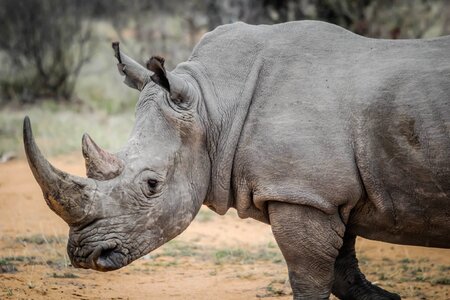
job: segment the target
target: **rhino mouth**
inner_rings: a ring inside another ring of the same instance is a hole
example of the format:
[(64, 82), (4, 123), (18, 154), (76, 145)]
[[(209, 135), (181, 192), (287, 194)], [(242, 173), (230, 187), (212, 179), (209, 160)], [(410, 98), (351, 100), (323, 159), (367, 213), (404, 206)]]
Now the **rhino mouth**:
[(126, 255), (120, 250), (118, 246), (114, 245), (113, 246), (107, 245), (100, 245), (95, 248), (88, 256), (71, 256), (72, 265), (77, 268), (91, 269), (104, 272), (116, 270), (128, 264), (128, 260)]
[(105, 271), (103, 272), (116, 270), (126, 265), (127, 263), (127, 258), (123, 253), (114, 248), (111, 249), (105, 249), (101, 251), (99, 256), (94, 260), (94, 265), (96, 270), (101, 271)]

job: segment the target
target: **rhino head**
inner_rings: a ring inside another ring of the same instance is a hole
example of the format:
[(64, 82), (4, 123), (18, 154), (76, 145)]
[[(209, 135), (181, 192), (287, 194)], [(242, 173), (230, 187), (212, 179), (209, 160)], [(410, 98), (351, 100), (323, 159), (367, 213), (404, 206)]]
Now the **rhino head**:
[(112, 154), (102, 149), (86, 134), (82, 137), (82, 150), (86, 162), (87, 178), (73, 176), (55, 168), (43, 157), (34, 140), (28, 116), (24, 121), (24, 144), (28, 161), (35, 178), (40, 186), (48, 206), (68, 224), (70, 228), (67, 250), (72, 263), (76, 267), (107, 271), (118, 269), (155, 249), (179, 234), (190, 224), (200, 208), (208, 190), (210, 170), (210, 160), (206, 149), (205, 132), (201, 116), (201, 95), (195, 81), (186, 76), (165, 71), (163, 58), (151, 57), (146, 68), (120, 52), (118, 43), (113, 43), (120, 73), (125, 76), (125, 83), (141, 92), (136, 109), (136, 123), (127, 143), (119, 153)]

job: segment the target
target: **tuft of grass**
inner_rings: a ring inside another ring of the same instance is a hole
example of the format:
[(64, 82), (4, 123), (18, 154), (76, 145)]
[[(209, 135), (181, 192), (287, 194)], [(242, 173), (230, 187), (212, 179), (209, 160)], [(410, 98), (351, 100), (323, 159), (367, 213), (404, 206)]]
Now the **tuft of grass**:
[(203, 209), (201, 209), (197, 215), (195, 219), (196, 220), (199, 222), (204, 223), (212, 221), (215, 216), (215, 213), (212, 211), (208, 209), (209, 210)]
[(407, 258), (404, 258), (399, 261), (399, 262), (403, 264), (405, 264), (414, 263), (415, 261), (411, 259)]
[(425, 276), (421, 275), (419, 275), (415, 277), (414, 280), (414, 281), (419, 282), (426, 282), (429, 278)]
[(439, 284), (440, 285), (450, 285), (450, 277), (441, 277), (439, 278), (438, 278), (431, 280), (431, 284), (435, 285)]
[(216, 264), (233, 263), (248, 263), (253, 261), (254, 260), (250, 253), (247, 251), (239, 248), (235, 248), (233, 249), (223, 249), (219, 250), (214, 253), (215, 262)]
[(259, 294), (255, 296), (258, 298), (278, 297), (282, 296), (291, 295), (292, 293), (288, 287), (286, 283), (286, 280), (273, 280), (266, 286), (264, 294)]
[(420, 263), (426, 263), (430, 261), (429, 258), (423, 257), (422, 257), (417, 261)]
[(66, 272), (62, 274), (53, 273), (51, 277), (56, 278), (79, 278), (79, 276), (73, 273), (67, 272)]
[(34, 256), (8, 256), (0, 259), (0, 264), (1, 266), (3, 261), (5, 264), (13, 262), (19, 262), (24, 263), (30, 265), (35, 265), (40, 264), (36, 261), (36, 257)]
[(11, 261), (5, 258), (1, 258), (0, 261), (0, 274), (5, 273), (14, 273), (18, 271), (15, 265), (11, 263)]
[(158, 252), (150, 254), (153, 261), (145, 263), (149, 266), (170, 266), (178, 263), (171, 260), (158, 260), (158, 258), (169, 257), (175, 258), (190, 257), (203, 261), (210, 260), (218, 265), (229, 263), (234, 264), (252, 264), (258, 261), (262, 261), (276, 263), (282, 263), (284, 260), (278, 247), (272, 248), (262, 244), (256, 251), (251, 251), (239, 248), (217, 248), (201, 247), (197, 245), (182, 241), (172, 240), (164, 245)]
[(287, 294), (282, 290), (284, 289), (277, 288), (275, 287), (271, 284), (270, 284), (266, 287), (266, 291), (272, 296), (282, 296)]
[(386, 275), (384, 273), (380, 273), (379, 275), (378, 273), (378, 280), (382, 280), (383, 281), (388, 280), (388, 276), (387, 278)]
[(440, 265), (438, 268), (438, 270), (442, 272), (446, 272), (450, 271), (450, 266), (444, 265)]
[(370, 264), (370, 259), (366, 256), (362, 255), (358, 257), (359, 264), (362, 265), (366, 265)]
[(13, 296), (13, 290), (11, 288), (7, 288), (7, 292), (6, 295), (10, 297)]
[(143, 264), (144, 266), (153, 267), (167, 267), (176, 266), (178, 265), (178, 261), (174, 260), (175, 261), (155, 261), (147, 262)]
[(228, 248), (216, 250), (214, 253), (215, 264), (235, 263), (244, 264), (252, 264), (258, 261), (269, 261), (273, 263), (280, 263), (284, 261), (283, 257), (278, 249), (271, 249), (267, 247), (260, 247), (257, 252), (253, 252), (238, 248)]
[(267, 246), (268, 248), (273, 249), (278, 249), (278, 248), (277, 244), (271, 241), (267, 244)]
[(237, 278), (246, 280), (250, 280), (255, 278), (255, 274), (254, 274), (250, 272), (246, 272), (248, 273), (241, 274), (237, 274), (236, 277)]
[(35, 244), (39, 245), (48, 244), (64, 244), (67, 240), (67, 238), (63, 236), (50, 236), (48, 237), (44, 235), (42, 235), (36, 234), (38, 235), (34, 235), (22, 237), (17, 237), (16, 240), (21, 243), (24, 244)]
[(172, 240), (165, 244), (162, 249), (163, 250), (162, 254), (157, 255), (153, 257), (163, 256), (176, 257), (183, 257), (200, 256), (201, 254), (200, 250), (198, 246), (183, 242), (174, 240)]
[(280, 251), (277, 247), (273, 248), (265, 247), (261, 247), (256, 254), (255, 260), (258, 260), (269, 261), (273, 263), (283, 263), (284, 259)]
[(59, 256), (51, 259), (47, 259), (45, 262), (45, 264), (51, 267), (61, 268), (66, 267), (69, 265), (67, 259), (62, 255), (57, 255)]

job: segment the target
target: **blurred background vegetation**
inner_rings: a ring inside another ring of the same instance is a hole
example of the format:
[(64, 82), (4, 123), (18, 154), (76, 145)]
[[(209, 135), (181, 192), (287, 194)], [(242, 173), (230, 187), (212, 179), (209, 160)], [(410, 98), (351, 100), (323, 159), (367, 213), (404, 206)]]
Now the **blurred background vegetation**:
[(172, 68), (188, 58), (192, 49), (204, 33), (222, 24), (241, 21), (253, 24), (272, 24), (289, 21), (308, 19), (321, 20), (337, 24), (361, 35), (377, 38), (427, 38), (450, 34), (450, 1), (419, 0), (210, 0), (20, 0), (0, 0), (0, 60), (2, 67), (0, 71), (0, 161), (16, 156), (22, 156), (21, 133), (23, 116), (29, 115), (41, 146), (46, 154), (62, 154), (78, 149), (82, 133), (88, 131), (105, 148), (116, 150), (125, 142), (133, 123), (133, 110), (139, 93), (122, 85), (110, 45), (112, 41), (119, 40), (124, 51), (142, 63), (155, 54), (165, 56), (167, 67)]

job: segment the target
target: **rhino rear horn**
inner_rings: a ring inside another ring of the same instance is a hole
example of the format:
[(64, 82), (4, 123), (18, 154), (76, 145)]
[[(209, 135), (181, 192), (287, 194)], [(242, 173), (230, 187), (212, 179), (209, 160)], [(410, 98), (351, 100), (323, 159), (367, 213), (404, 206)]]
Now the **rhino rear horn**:
[(29, 118), (25, 116), (23, 130), (23, 136), (25, 151), (29, 165), (36, 180), (40, 186), (48, 206), (65, 221), (70, 225), (76, 224), (83, 220), (88, 214), (94, 200), (95, 189), (96, 185), (92, 179), (78, 177), (59, 170), (53, 166), (44, 158), (34, 140)]
[(112, 48), (114, 49), (115, 57), (117, 58), (118, 62), (117, 66), (120, 74), (125, 76), (125, 84), (140, 91), (141, 91), (147, 83), (151, 81), (150, 77), (151, 73), (145, 68), (131, 58), (121, 52), (119, 46), (119, 42), (112, 42)]
[(86, 132), (82, 139), (82, 150), (85, 161), (86, 167), (87, 177), (92, 178), (98, 180), (108, 180), (113, 178), (119, 175), (122, 171), (124, 167), (124, 162), (114, 155), (100, 148), (91, 138)]

